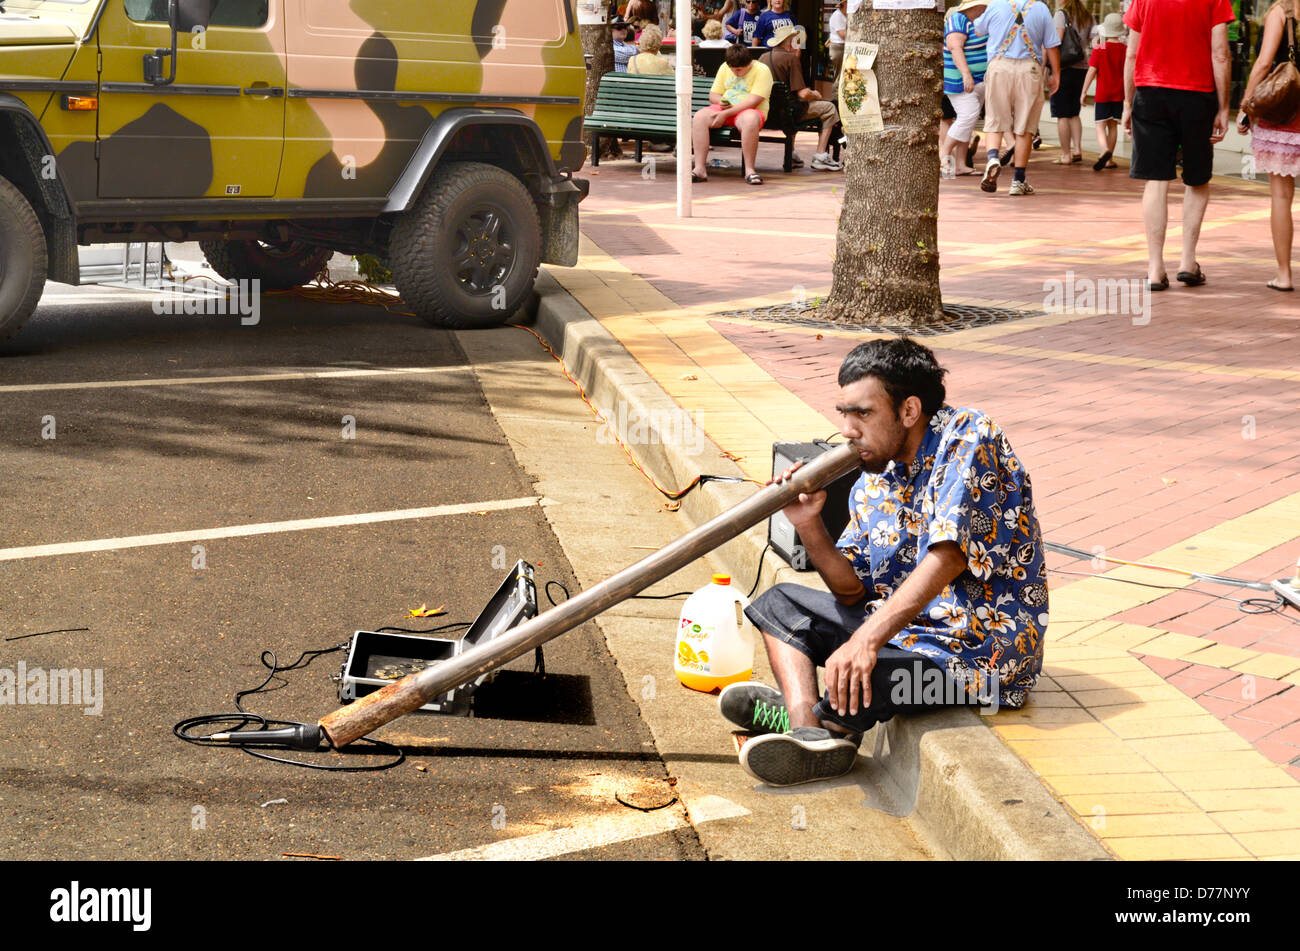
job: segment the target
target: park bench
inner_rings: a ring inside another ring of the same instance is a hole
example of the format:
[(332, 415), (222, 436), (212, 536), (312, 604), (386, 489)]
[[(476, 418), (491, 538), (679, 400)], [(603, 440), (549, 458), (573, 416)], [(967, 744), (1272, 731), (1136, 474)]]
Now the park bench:
[[(591, 140), (593, 165), (599, 165), (599, 137), (614, 136), (635, 141), (635, 161), (642, 162), (643, 142), (676, 143), (676, 107), (675, 78), (671, 76), (645, 76), (611, 72), (601, 78), (593, 111), (584, 121), (584, 128)], [(775, 82), (770, 99), (768, 120), (760, 134), (760, 141), (784, 143), (784, 172), (793, 170), (794, 135), (799, 131), (820, 131), (820, 121), (811, 118), (796, 123), (791, 112), (792, 98), (785, 84)], [(709, 96), (713, 81), (712, 77), (698, 76), (693, 78), (692, 114), (709, 105)], [(711, 131), (711, 145), (740, 147), (740, 132), (730, 126)], [(835, 157), (839, 154), (838, 136), (833, 134), (832, 139)]]

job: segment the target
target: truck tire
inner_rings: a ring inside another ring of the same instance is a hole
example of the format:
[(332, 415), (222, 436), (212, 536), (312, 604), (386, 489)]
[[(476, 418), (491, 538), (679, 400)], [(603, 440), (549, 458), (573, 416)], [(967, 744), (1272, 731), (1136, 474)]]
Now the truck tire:
[(43, 292), (48, 266), (46, 240), (40, 220), (23, 194), (8, 180), (0, 176), (0, 340), (6, 339), (18, 330), (32, 314)]
[(538, 212), (531, 194), (517, 178), (501, 169), (481, 163), (456, 162), (437, 169), (414, 206), (394, 226), (390, 244), (391, 267), (396, 288), (414, 313), (435, 326), (461, 329), (497, 326), (504, 323), (529, 299), (541, 260), (541, 234)]
[(210, 240), (198, 242), (211, 268), (230, 281), (258, 279), (265, 290), (287, 290), (305, 285), (315, 278), (332, 255), (332, 251), (297, 241), (277, 245), (253, 240), (237, 241)]

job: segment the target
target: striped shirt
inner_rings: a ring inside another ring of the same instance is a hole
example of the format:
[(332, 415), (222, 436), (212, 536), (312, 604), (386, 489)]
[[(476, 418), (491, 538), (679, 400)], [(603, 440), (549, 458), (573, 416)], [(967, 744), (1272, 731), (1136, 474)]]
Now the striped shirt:
[(952, 52), (946, 45), (948, 35), (954, 33), (965, 34), (966, 40), (963, 52), (975, 84), (982, 82), (988, 63), (987, 53), (988, 35), (976, 35), (973, 24), (964, 13), (954, 12), (945, 20), (944, 31), (945, 44), (943, 53), (944, 69), (944, 93), (962, 93), (964, 89), (962, 75), (954, 63)]

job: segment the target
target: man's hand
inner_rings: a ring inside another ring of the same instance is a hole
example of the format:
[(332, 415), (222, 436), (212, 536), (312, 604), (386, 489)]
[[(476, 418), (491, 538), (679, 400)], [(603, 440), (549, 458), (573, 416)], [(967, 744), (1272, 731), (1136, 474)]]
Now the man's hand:
[[(800, 493), (797, 501), (785, 506), (782, 511), (796, 529), (809, 524), (820, 522), (822, 512), (827, 496), (826, 490), (822, 490), (811, 494)], [(803, 466), (803, 462), (797, 462), (767, 483), (769, 485), (788, 481), (797, 470)]]
[(1228, 130), (1229, 122), (1229, 110), (1225, 108), (1218, 111), (1213, 125), (1212, 133), (1210, 139), (1211, 143), (1218, 143), (1224, 139)]
[(1121, 124), (1127, 136), (1132, 136), (1132, 103), (1127, 100), (1124, 104), (1121, 122)]
[(716, 129), (722, 127), (726, 119), (726, 111), (716, 111), (710, 118), (709, 121), (710, 128)]
[(1048, 87), (1048, 95), (1051, 96), (1056, 94), (1059, 89), (1060, 83), (1060, 75), (1059, 71), (1053, 71), (1050, 77)]
[(973, 78), (973, 75), (968, 72), (963, 75), (963, 91), (966, 93), (972, 93), (975, 85)]
[(871, 698), (870, 675), (876, 664), (878, 649), (869, 638), (858, 633), (830, 655), (825, 665), (825, 681), (831, 705), (840, 716), (856, 716), (859, 711), (859, 696), (863, 707), (870, 706)]

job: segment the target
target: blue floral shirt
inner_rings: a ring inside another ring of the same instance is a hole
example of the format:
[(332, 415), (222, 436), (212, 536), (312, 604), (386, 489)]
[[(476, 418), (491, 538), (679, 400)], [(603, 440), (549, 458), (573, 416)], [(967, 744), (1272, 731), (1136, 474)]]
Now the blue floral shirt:
[(999, 426), (980, 411), (944, 406), (932, 417), (915, 459), (907, 469), (892, 461), (882, 474), (864, 473), (855, 485), (850, 500), (850, 521), (837, 544), (876, 601), (868, 605), (871, 611), (892, 595), (937, 542), (957, 542), (967, 559), (967, 570), (941, 592), (891, 643), (933, 659), (971, 693), (989, 693), (993, 676), (997, 678), (1000, 704), (1019, 708), (1041, 673), (1048, 606), (1045, 559), (1028, 476)]

